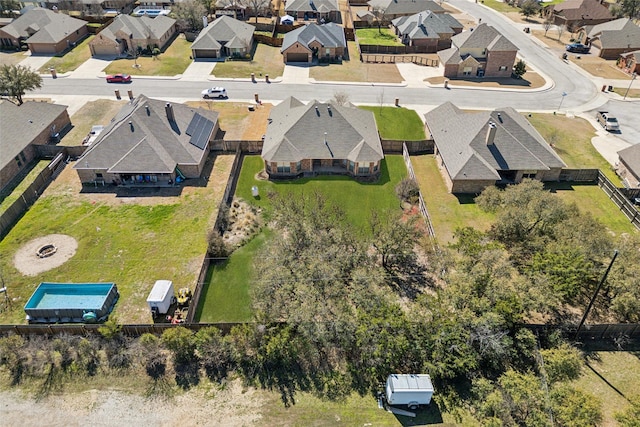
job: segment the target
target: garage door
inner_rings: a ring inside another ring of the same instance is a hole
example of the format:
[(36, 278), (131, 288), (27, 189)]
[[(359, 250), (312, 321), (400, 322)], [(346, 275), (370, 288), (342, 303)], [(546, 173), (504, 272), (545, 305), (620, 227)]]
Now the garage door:
[(101, 45), (95, 44), (97, 45), (93, 45), (93, 49), (95, 57), (96, 56), (109, 56), (118, 55), (119, 53), (116, 47), (105, 45)]
[(288, 53), (287, 56), (287, 61), (285, 62), (308, 62), (308, 54), (306, 53)]
[(194, 52), (194, 57), (197, 58), (216, 58), (217, 56), (217, 52), (216, 50), (208, 49), (196, 49), (192, 52)]

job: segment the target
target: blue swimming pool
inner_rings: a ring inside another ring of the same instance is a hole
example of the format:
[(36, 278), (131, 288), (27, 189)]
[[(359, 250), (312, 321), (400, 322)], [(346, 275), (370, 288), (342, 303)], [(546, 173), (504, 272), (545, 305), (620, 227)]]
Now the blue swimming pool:
[(30, 322), (46, 323), (67, 322), (81, 322), (102, 321), (106, 319), (113, 308), (119, 296), (116, 285), (112, 283), (84, 283), (80, 284), (64, 283), (41, 283), (32, 295), (25, 306), (25, 311)]

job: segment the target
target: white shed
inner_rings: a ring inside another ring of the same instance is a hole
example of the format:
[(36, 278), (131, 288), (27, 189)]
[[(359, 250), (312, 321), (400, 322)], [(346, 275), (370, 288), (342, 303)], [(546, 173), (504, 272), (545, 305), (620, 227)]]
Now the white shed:
[(427, 405), (430, 403), (434, 389), (429, 375), (425, 374), (391, 374), (387, 379), (385, 393), (386, 400), (389, 405), (407, 405), (411, 410), (415, 410), (421, 405)]
[(166, 314), (169, 310), (171, 305), (175, 300), (174, 290), (172, 281), (168, 280), (157, 280), (154, 285), (147, 299), (147, 302), (151, 311), (154, 316), (160, 314)]

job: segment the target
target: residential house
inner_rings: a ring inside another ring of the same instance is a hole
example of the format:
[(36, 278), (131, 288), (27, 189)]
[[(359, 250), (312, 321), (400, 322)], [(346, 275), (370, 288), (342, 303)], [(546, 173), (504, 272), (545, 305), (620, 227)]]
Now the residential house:
[(67, 106), (43, 102), (28, 101), (19, 106), (7, 100), (0, 100), (0, 191), (33, 160), (37, 157), (35, 146), (48, 144), (53, 136), (71, 125), (70, 119), (67, 110)]
[(635, 144), (618, 152), (619, 161), (617, 164), (617, 173), (623, 180), (626, 187), (631, 188), (640, 188), (640, 144)]
[(565, 164), (530, 123), (521, 114), (509, 107), (487, 112), (469, 113), (461, 110), (448, 101), (425, 115), (427, 131), (434, 140), (436, 158), (450, 192), (455, 193), (480, 193), (484, 188), (497, 184), (509, 184), (518, 183), (527, 178), (545, 181), (557, 181)]
[(229, 56), (243, 56), (250, 53), (253, 45), (253, 36), (255, 27), (246, 23), (233, 18), (229, 16), (223, 15), (213, 21), (204, 29), (199, 34), (191, 46), (192, 56), (195, 60), (206, 58), (219, 58)]
[(451, 37), (459, 33), (463, 30), (463, 25), (449, 14), (436, 14), (427, 10), (414, 15), (398, 17), (392, 21), (396, 33), (405, 45), (412, 46), (422, 46), (427, 48), (426, 52), (434, 52), (451, 47)]
[(70, 12), (71, 14), (76, 13), (84, 17), (90, 16), (99, 18), (114, 17), (121, 13), (125, 14), (130, 13), (133, 9), (135, 0), (79, 0), (75, 1), (63, 0), (46, 0), (41, 2), (41, 6), (53, 10), (62, 10)]
[(322, 24), (324, 25), (311, 24), (303, 26), (285, 34), (281, 50), (283, 56), (284, 62), (306, 62), (311, 63), (314, 58), (320, 59), (327, 58), (336, 58), (345, 56), (347, 44), (343, 28), (335, 23)]
[(548, 6), (544, 10), (545, 16), (552, 17), (554, 25), (565, 25), (568, 30), (573, 32), (578, 28), (589, 25), (595, 25), (615, 19), (606, 6), (597, 0), (567, 0), (562, 3)]
[(450, 78), (475, 76), (480, 77), (511, 77), (518, 49), (512, 42), (492, 27), (484, 23), (477, 26), (475, 30), (462, 32), (451, 37), (452, 47), (438, 52), (439, 59), (444, 66), (444, 76)]
[(247, 10), (247, 6), (251, 6), (249, 4), (245, 4), (237, 0), (218, 0), (215, 4), (216, 9), (215, 12), (216, 17), (225, 16), (233, 17), (235, 19), (246, 19), (248, 16)]
[(617, 59), (624, 53), (640, 49), (640, 27), (627, 18), (622, 18), (593, 26), (589, 26), (580, 30), (579, 38), (583, 43), (592, 45), (600, 49), (599, 56), (605, 59)]
[(356, 107), (350, 104), (342, 105), (312, 101), (305, 105), (295, 97), (290, 97), (272, 108), (261, 155), (265, 163), (265, 169), (271, 178), (285, 178), (304, 175), (329, 174), (343, 174), (361, 178), (373, 179), (380, 174), (380, 163), (384, 156), (373, 113)]
[(632, 52), (628, 52), (620, 55), (620, 57), (617, 62), (617, 65), (624, 71), (630, 74), (635, 73), (640, 75), (640, 49)]
[(218, 131), (218, 113), (206, 109), (190, 107), (182, 104), (173, 104), (141, 95), (124, 106), (77, 162), (74, 167), (83, 183), (98, 182), (123, 185), (162, 186), (170, 185), (183, 179), (196, 178), (200, 176), (210, 150), (211, 143)]
[(13, 47), (18, 49), (26, 44), (32, 54), (59, 54), (72, 47), (88, 35), (87, 23), (79, 19), (73, 18), (65, 14), (38, 7), (31, 9), (9, 24), (0, 29), (0, 42), (3, 48)]
[(301, 20), (315, 20), (319, 22), (341, 22), (341, 18), (339, 6), (337, 0), (288, 0), (285, 6), (285, 13), (292, 16), (296, 19)]
[(392, 20), (402, 16), (411, 16), (428, 10), (437, 14), (445, 13), (446, 10), (436, 2), (431, 0), (370, 0), (367, 4), (372, 12), (379, 11), (384, 12), (384, 20)]
[(124, 53), (137, 51), (156, 47), (164, 50), (170, 42), (177, 31), (176, 20), (165, 16), (159, 16), (152, 18), (145, 16), (137, 17), (120, 14), (113, 21), (89, 42), (89, 46), (92, 56), (118, 56)]

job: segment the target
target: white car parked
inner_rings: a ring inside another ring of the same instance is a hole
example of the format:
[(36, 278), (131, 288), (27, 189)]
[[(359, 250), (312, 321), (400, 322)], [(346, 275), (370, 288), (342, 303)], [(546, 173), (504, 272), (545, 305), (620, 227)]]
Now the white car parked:
[(202, 91), (202, 95), (204, 99), (217, 98), (227, 98), (227, 93), (225, 88), (221, 87), (211, 87), (213, 88), (209, 88)]

